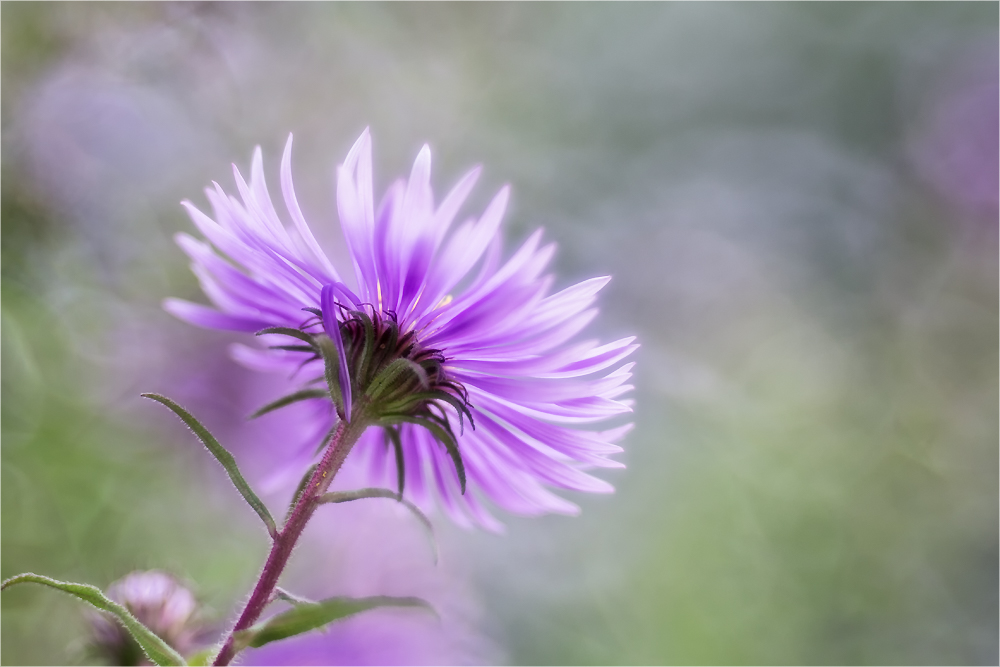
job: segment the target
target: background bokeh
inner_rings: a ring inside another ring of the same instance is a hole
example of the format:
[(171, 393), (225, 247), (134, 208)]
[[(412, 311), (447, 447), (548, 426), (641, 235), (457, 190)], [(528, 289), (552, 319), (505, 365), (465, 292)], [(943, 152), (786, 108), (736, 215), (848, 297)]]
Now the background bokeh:
[[(295, 132), (294, 176), (303, 208), (334, 257), (339, 253), (332, 170), (365, 125), (373, 128), (377, 191), (404, 172), (425, 140), (434, 148), (436, 188), (447, 188), (473, 163), (486, 165), (470, 213), (507, 181), (514, 193), (505, 234), (510, 246), (540, 225), (561, 248), (555, 262), (561, 282), (610, 273), (595, 336), (638, 335), (635, 430), (626, 440), (626, 470), (609, 473), (616, 496), (573, 497), (584, 509), (580, 517), (504, 518), (507, 535), (468, 533), (440, 524), (443, 553), (478, 600), (476, 628), (499, 648), (467, 659), (521, 663), (997, 664), (998, 654), (998, 7), (995, 3), (759, 4), (480, 4), (2, 3), (2, 575), (28, 570), (104, 586), (134, 568), (163, 567), (186, 577), (222, 619), (245, 594), (265, 554), (261, 530), (194, 440), (138, 392), (177, 390), (227, 372), (226, 336), (185, 326), (159, 309), (166, 295), (202, 298), (171, 235), (192, 228), (178, 204), (214, 180), (231, 189), (230, 161), (246, 169), (254, 145), (261, 144), (273, 188), (286, 133)], [(55, 664), (80, 660), (81, 605), (52, 591), (28, 587), (2, 594), (2, 663)], [(243, 382), (232, 381), (204, 400), (244, 409)]]

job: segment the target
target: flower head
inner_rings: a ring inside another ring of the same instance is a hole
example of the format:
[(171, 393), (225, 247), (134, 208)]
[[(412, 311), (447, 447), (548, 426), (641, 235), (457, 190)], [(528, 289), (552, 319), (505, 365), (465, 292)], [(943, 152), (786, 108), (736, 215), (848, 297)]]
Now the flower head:
[[(541, 229), (530, 236), (510, 258), (502, 262), (500, 227), (510, 188), (501, 189), (480, 217), (451, 228), (480, 171), (469, 172), (438, 205), (430, 187), (430, 149), (421, 149), (408, 180), (394, 182), (376, 209), (374, 202), (370, 137), (366, 129), (337, 171), (337, 199), (341, 226), (352, 261), (353, 286), (348, 284), (319, 246), (301, 212), (291, 181), (291, 137), (281, 163), (281, 186), (290, 226), (281, 220), (265, 187), (260, 149), (254, 154), (249, 185), (233, 167), (242, 202), (226, 194), (218, 184), (207, 192), (215, 219), (184, 203), (207, 243), (181, 233), (178, 238), (215, 309), (170, 298), (164, 307), (197, 326), (267, 334), (276, 341), (270, 350), (236, 347), (236, 358), (253, 367), (301, 377), (304, 383), (328, 381), (331, 397), (312, 393), (317, 434), (327, 430), (338, 418), (371, 424), (347, 461), (370, 485), (397, 481), (415, 503), (428, 507), (436, 494), (450, 517), (465, 525), (470, 517), (485, 527), (500, 528), (479, 501), (484, 498), (516, 514), (575, 513), (576, 506), (551, 492), (548, 487), (608, 493), (611, 485), (584, 472), (594, 467), (622, 467), (607, 457), (622, 450), (615, 443), (630, 426), (597, 432), (586, 427), (630, 410), (627, 401), (616, 400), (628, 390), (631, 364), (619, 365), (635, 348), (632, 337), (605, 344), (571, 341), (594, 317), (593, 301), (609, 278), (595, 278), (551, 294), (552, 278), (544, 273), (555, 246), (541, 244)], [(290, 460), (310, 457), (317, 442), (289, 451)], [(281, 334), (301, 338), (293, 346)]]
[[(133, 572), (112, 584), (108, 590), (108, 597), (123, 605), (142, 623), (169, 644), (183, 654), (187, 654), (195, 647), (201, 628), (198, 619), (198, 605), (192, 593), (172, 576), (162, 571), (152, 570)], [(146, 664), (144, 653), (128, 631), (115, 619), (101, 612), (93, 611), (88, 614), (90, 622), (92, 639), (90, 648), (99, 657), (114, 665), (133, 665)]]

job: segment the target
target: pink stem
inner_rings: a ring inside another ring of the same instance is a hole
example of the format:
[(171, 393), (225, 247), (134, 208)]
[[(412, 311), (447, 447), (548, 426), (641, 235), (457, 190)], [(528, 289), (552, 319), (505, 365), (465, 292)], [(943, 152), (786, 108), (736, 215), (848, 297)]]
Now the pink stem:
[(322, 459), (300, 496), (285, 524), (274, 540), (271, 551), (249, 600), (241, 615), (226, 640), (213, 665), (228, 665), (235, 656), (234, 641), (236, 633), (251, 627), (257, 620), (271, 599), (279, 578), (305, 526), (318, 505), (317, 498), (325, 492), (342, 465), (347, 455), (365, 428), (359, 423), (348, 424), (340, 422)]

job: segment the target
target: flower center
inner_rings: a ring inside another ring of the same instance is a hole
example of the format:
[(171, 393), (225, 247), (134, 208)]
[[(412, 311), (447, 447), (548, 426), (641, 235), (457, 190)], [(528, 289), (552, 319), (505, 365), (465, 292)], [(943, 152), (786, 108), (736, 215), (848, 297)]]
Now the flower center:
[[(449, 414), (444, 405), (451, 405), (459, 417), (462, 429), (466, 417), (473, 423), (467, 391), (464, 386), (449, 375), (445, 368), (446, 359), (441, 351), (421, 346), (415, 331), (402, 332), (395, 313), (374, 308), (353, 310), (337, 303), (343, 317), (339, 329), (343, 344), (352, 400), (351, 419), (363, 419), (370, 424), (390, 428), (405, 422), (423, 423), (428, 420), (451, 433)], [(344, 418), (342, 400), (338, 401), (336, 394), (343, 395), (343, 387), (333, 391), (339, 414)], [(311, 326), (308, 322), (302, 331), (314, 339), (318, 334), (308, 333)], [(310, 307), (310, 311), (322, 321), (322, 311)], [(328, 382), (340, 373), (328, 374)]]
[[(366, 304), (370, 310), (353, 310), (334, 301), (329, 307), (340, 309), (342, 320), (315, 308), (304, 308), (317, 318), (303, 323), (300, 328), (270, 327), (259, 331), (257, 335), (274, 334), (296, 338), (306, 345), (274, 345), (271, 349), (311, 353), (304, 363), (321, 359), (325, 366), (325, 375), (309, 383), (326, 381), (327, 389), (307, 388), (277, 400), (258, 410), (255, 417), (299, 400), (330, 397), (341, 420), (356, 425), (382, 427), (388, 444), (396, 450), (400, 496), (402, 492), (403, 449), (401, 443), (401, 425), (411, 424), (425, 428), (445, 447), (455, 466), (463, 495), (465, 491), (465, 469), (450, 417), (457, 414), (461, 431), (466, 417), (475, 428), (466, 389), (461, 383), (449, 376), (443, 351), (423, 347), (414, 331), (401, 332), (395, 313)], [(335, 342), (327, 333), (334, 325), (340, 340)]]
[(445, 416), (438, 401), (453, 405), (460, 415), (468, 415), (468, 395), (462, 384), (449, 377), (444, 367), (446, 360), (441, 351), (422, 347), (414, 331), (401, 332), (394, 313), (376, 311), (370, 314), (363, 311), (345, 311), (346, 319), (340, 325), (354, 395), (359, 397), (359, 410), (380, 421), (397, 417), (420, 415), (436, 408), (440, 415)]

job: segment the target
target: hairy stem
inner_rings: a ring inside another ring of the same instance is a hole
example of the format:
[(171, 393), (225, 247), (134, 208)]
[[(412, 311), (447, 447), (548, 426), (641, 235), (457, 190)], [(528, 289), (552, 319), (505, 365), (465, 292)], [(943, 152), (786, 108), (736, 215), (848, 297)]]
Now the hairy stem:
[(255, 587), (246, 606), (226, 640), (213, 665), (228, 665), (235, 656), (234, 635), (252, 626), (260, 616), (267, 604), (271, 601), (280, 576), (306, 524), (319, 504), (318, 499), (327, 489), (353, 446), (366, 426), (357, 420), (349, 424), (341, 422), (334, 433), (321, 461), (300, 496), (283, 527), (274, 539), (270, 553)]

